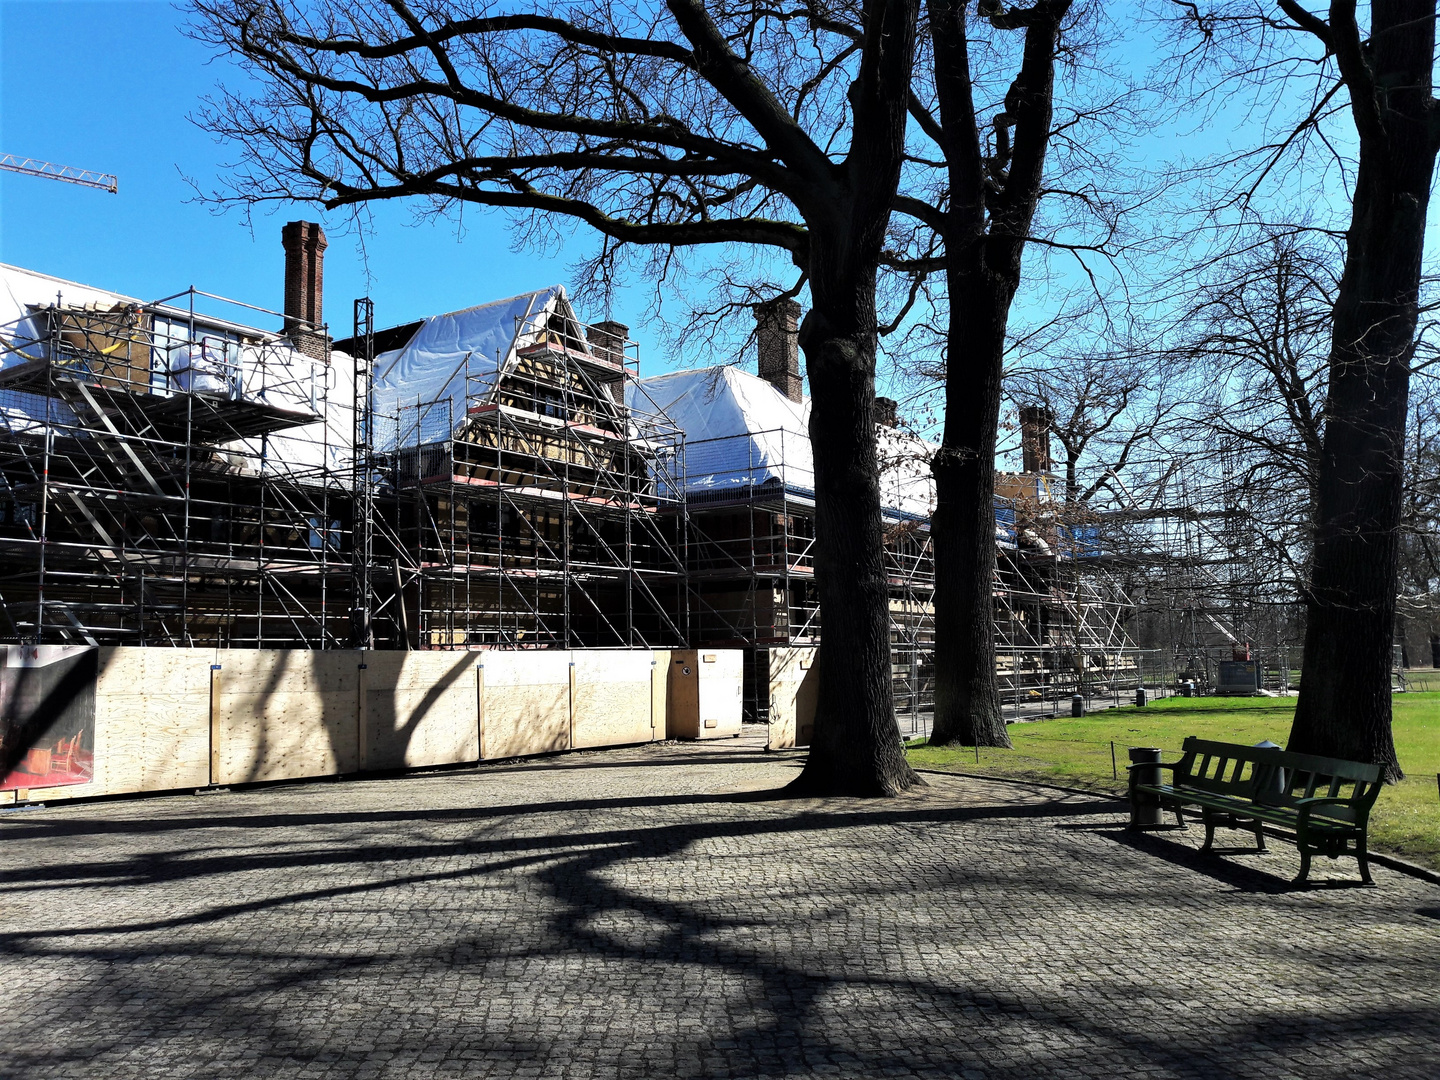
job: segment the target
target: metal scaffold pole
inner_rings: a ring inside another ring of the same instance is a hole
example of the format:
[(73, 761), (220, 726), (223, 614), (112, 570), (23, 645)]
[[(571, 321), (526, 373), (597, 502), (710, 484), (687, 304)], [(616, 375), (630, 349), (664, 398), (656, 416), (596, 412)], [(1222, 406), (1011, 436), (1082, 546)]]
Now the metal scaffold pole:
[(352, 619), (352, 644), (357, 648), (373, 648), (372, 613), (372, 573), (374, 537), (373, 523), (375, 470), (374, 466), (373, 423), (374, 303), (369, 297), (354, 300), (353, 340), (357, 349), (354, 358), (353, 479), (352, 579), (353, 583)]

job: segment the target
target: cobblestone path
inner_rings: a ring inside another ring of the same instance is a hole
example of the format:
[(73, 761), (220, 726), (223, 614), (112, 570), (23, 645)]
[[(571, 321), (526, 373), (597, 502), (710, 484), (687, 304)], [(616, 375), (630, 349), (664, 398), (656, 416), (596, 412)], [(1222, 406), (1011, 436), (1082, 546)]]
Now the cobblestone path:
[(1377, 867), (1375, 890), (1340, 886), (1354, 862), (1320, 863), (1337, 883), (1294, 892), (1292, 851), (1200, 857), (1198, 831), (1131, 838), (1115, 802), (1019, 785), (933, 776), (923, 793), (887, 802), (784, 802), (764, 796), (794, 775), (797, 756), (765, 755), (751, 737), (737, 743), (600, 752), (396, 779), (314, 783), (208, 795), (56, 807), (0, 817), (0, 1075), (21, 1080), (56, 1077), (912, 1077), (1440, 1077), (1440, 888)]

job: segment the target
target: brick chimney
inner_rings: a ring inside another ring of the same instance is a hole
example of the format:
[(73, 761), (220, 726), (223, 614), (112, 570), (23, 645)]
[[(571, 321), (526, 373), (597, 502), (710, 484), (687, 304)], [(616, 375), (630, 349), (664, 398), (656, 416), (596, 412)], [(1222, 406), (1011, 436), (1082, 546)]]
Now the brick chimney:
[(758, 374), (773, 384), (790, 400), (798, 403), (803, 400), (803, 386), (799, 365), (798, 328), (800, 305), (790, 298), (779, 298), (756, 306), (758, 357)]
[[(598, 358), (623, 367), (625, 359), (625, 344), (628, 339), (628, 325), (608, 320), (589, 325), (586, 329), (586, 337), (592, 353)], [(611, 397), (618, 403), (624, 404), (624, 377), (620, 376), (606, 384)]]
[(628, 337), (628, 325), (613, 321), (602, 321), (586, 327), (586, 337), (592, 352), (598, 357), (622, 367), (624, 362), (624, 347)]
[(1023, 406), (1019, 410), (1023, 466), (1024, 473), (1049, 473), (1052, 468), (1050, 448), (1050, 414), (1047, 408), (1039, 406)]
[(282, 229), (282, 241), (285, 252), (285, 267), (284, 332), (301, 351), (318, 359), (325, 359), (327, 343), (323, 331), (323, 262), (327, 241), (321, 225), (312, 222), (296, 221), (287, 223)]
[(874, 415), (875, 422), (886, 427), (894, 428), (898, 426), (898, 402), (894, 399), (877, 395), (875, 400)]

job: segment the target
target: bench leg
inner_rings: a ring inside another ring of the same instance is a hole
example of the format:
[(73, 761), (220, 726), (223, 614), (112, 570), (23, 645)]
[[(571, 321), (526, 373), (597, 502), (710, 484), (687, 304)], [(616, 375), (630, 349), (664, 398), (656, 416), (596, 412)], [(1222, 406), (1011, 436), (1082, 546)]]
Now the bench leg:
[(1370, 872), (1368, 856), (1368, 851), (1362, 848), (1357, 854), (1357, 859), (1359, 866), (1361, 877), (1361, 881), (1366, 885), (1374, 885)]
[(1307, 849), (1300, 848), (1301, 864), (1301, 870), (1292, 883), (1298, 885), (1306, 884), (1310, 868), (1311, 854)]
[(1257, 851), (1262, 853), (1267, 852), (1267, 848), (1262, 823), (1257, 820), (1254, 824), (1254, 830), (1257, 846)]
[(1200, 849), (1202, 853), (1207, 853), (1212, 850), (1214, 835), (1216, 826), (1208, 810), (1203, 812), (1203, 822), (1206, 830), (1206, 834), (1204, 843)]

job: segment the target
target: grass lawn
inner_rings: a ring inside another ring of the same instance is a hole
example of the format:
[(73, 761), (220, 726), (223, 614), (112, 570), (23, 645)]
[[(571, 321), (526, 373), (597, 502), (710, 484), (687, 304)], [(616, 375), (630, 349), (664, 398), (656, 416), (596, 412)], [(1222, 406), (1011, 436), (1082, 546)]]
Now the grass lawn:
[[(1266, 739), (1285, 745), (1295, 705), (1295, 698), (1170, 698), (1145, 706), (1103, 710), (1079, 719), (1059, 719), (1011, 725), (1012, 750), (981, 749), (978, 767), (974, 749), (943, 749), (912, 742), (906, 756), (916, 768), (1008, 776), (1124, 794), (1128, 747), (1151, 746), (1165, 749), (1165, 760), (1175, 760), (1186, 735), (1251, 745)], [(1440, 797), (1435, 776), (1440, 772), (1440, 692), (1395, 694), (1393, 735), (1406, 780), (1382, 791), (1370, 818), (1370, 845), (1440, 870)], [(1113, 741), (1119, 779), (1112, 774), (1111, 745)]]

